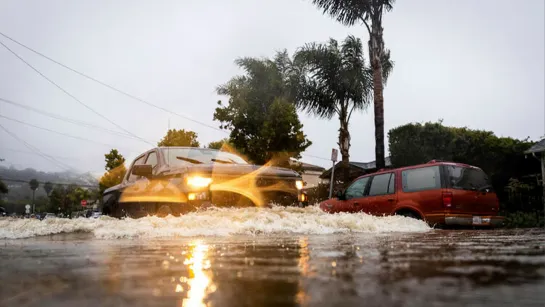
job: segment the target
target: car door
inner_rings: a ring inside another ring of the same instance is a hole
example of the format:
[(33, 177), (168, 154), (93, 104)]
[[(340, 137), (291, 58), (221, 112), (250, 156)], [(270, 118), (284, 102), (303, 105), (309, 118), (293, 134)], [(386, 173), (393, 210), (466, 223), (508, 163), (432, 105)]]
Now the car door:
[(136, 158), (131, 166), (128, 171), (124, 182), (123, 191), (121, 196), (120, 201), (121, 202), (129, 204), (139, 204), (138, 195), (139, 191), (143, 188), (142, 183), (137, 181), (141, 177), (131, 173), (135, 165), (141, 165), (145, 163), (146, 154), (142, 154), (142, 155)]
[(363, 212), (367, 213), (370, 211), (368, 207), (368, 203), (366, 197), (366, 192), (368, 185), (369, 181), (369, 177), (363, 177), (356, 180), (346, 189), (345, 194), (345, 200), (343, 203), (342, 211), (345, 212), (355, 213), (356, 212)]
[[(164, 189), (162, 184), (156, 180), (151, 180), (144, 177), (140, 177), (136, 179), (135, 185), (139, 194), (139, 205), (141, 211), (145, 211), (151, 213), (155, 212), (160, 201), (156, 196), (160, 195), (163, 189)], [(149, 152), (146, 156), (145, 162), (143, 164), (152, 166), (152, 174), (155, 175), (158, 167), (158, 153), (154, 150)]]
[(395, 173), (390, 173), (379, 174), (371, 177), (367, 200), (369, 204), (370, 213), (376, 215), (388, 215), (392, 213), (394, 209), (396, 204), (395, 183)]

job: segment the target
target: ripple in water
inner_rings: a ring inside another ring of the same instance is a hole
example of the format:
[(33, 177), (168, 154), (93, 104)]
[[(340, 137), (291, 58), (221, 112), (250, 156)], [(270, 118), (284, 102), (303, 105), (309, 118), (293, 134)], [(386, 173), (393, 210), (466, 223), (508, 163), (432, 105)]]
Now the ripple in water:
[(399, 216), (378, 217), (365, 214), (352, 214), (346, 213), (332, 214), (326, 213), (314, 206), (303, 208), (278, 206), (270, 208), (213, 208), (176, 217), (172, 216), (161, 218), (154, 216), (150, 216), (137, 219), (117, 219), (104, 216), (97, 219), (80, 218), (76, 219), (49, 219), (41, 221), (32, 219), (18, 219), (6, 218), (0, 220), (0, 239), (16, 239), (63, 233), (85, 232), (92, 233), (96, 238), (105, 239), (128, 238), (167, 238), (201, 236), (225, 236), (241, 234), (253, 235), (290, 233), (299, 234), (325, 234), (355, 232), (424, 232), (431, 229), (425, 222)]

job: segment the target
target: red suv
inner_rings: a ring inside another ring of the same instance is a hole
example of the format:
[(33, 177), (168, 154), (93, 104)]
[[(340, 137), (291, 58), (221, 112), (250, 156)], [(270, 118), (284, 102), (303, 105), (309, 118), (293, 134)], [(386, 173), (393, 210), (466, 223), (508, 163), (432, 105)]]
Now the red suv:
[(376, 173), (365, 175), (354, 180), (346, 190), (338, 194), (336, 198), (330, 199), (320, 203), (320, 208), (328, 213), (347, 212), (363, 212), (375, 215), (401, 215), (424, 220), (431, 225), (490, 226), (500, 226), (503, 222), (503, 217), (498, 216), (499, 201), (489, 182), (488, 176), (480, 168), (464, 164), (433, 160), (425, 164), (418, 165), (388, 170), (382, 170)]

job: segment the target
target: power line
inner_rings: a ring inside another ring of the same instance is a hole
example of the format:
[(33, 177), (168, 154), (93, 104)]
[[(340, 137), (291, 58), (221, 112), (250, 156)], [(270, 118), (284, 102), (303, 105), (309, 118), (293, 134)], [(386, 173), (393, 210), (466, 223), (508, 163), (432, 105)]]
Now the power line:
[[(18, 153), (28, 154), (37, 155), (37, 153), (31, 151), (27, 151), (10, 148), (2, 147), (1, 149), (0, 147), (0, 151), (5, 150)], [(55, 156), (46, 154), (46, 156), (59, 159), (75, 160), (84, 161), (89, 161), (82, 158), (81, 159), (79, 158), (69, 157)]]
[(106, 117), (83, 102), (46, 76), (33, 66), (2, 42), (0, 40), (0, 44), (20, 60), (37, 73), (53, 85), (70, 97), (74, 100), (82, 105), (86, 108), (107, 121), (118, 128), (140, 140), (147, 143), (151, 145), (149, 142), (141, 138), (127, 130), (122, 127)]
[[(1, 32), (0, 33), (2, 36), (16, 44), (52, 62), (87, 79), (97, 83), (112, 90), (132, 99), (138, 101), (147, 105), (171, 114), (185, 119), (190, 121), (224, 133), (228, 134), (228, 132), (224, 130), (199, 121), (165, 108), (157, 105), (131, 94), (117, 88), (93, 77), (79, 71), (51, 58), (44, 54), (24, 44)], [(308, 154), (300, 154), (303, 156), (310, 157), (326, 161), (330, 161), (331, 159)], [(24, 62), (26, 62), (18, 56), (6, 46), (1, 42), (0, 43), (18, 57)], [(34, 68), (27, 63), (31, 68), (35, 69)]]
[[(50, 182), (51, 184), (56, 185), (64, 185), (68, 186), (71, 185), (75, 185), (79, 187), (85, 187), (94, 188), (98, 187), (98, 183), (97, 185), (91, 185), (72, 183), (62, 183)], [(30, 181), (23, 180), (19, 179), (13, 179), (2, 177), (0, 177), (0, 179), (3, 181), (14, 182), (26, 183), (30, 183)], [(38, 181), (39, 184), (44, 184), (46, 183), (42, 182)]]
[(304, 156), (318, 159), (322, 160), (331, 161), (331, 159), (327, 158), (325, 158), (321, 157), (308, 154), (301, 154), (301, 156)]
[(116, 146), (99, 142), (85, 138), (68, 134), (61, 132), (42, 127), (38, 126), (25, 122), (5, 116), (1, 115), (0, 114), (0, 118), (2, 118), (16, 122), (22, 124), (38, 129), (39, 129), (53, 133), (54, 133), (68, 137), (94, 143), (108, 147), (113, 148), (117, 147)]
[[(72, 68), (53, 59), (23, 44), (1, 32), (0, 34), (11, 41), (28, 50), (56, 64), (81, 76), (104, 86), (127, 97), (168, 113), (175, 115), (190, 121), (224, 133), (228, 133), (227, 131), (199, 121), (160, 106), (152, 103), (136, 96), (126, 92), (106, 83)], [(3, 43), (3, 45), (7, 48)]]
[(0, 123), (0, 128), (6, 132), (8, 134), (20, 142), (24, 145), (31, 150), (35, 152), (43, 158), (59, 167), (60, 168), (66, 170), (71, 170), (73, 169), (69, 166), (51, 157), (49, 157), (38, 149), (20, 138), (15, 134), (10, 131), (2, 125)]
[(103, 127), (90, 123), (58, 115), (41, 110), (33, 107), (0, 97), (0, 102), (3, 102), (9, 104), (28, 110), (41, 114), (48, 117), (78, 125), (84, 126), (104, 131), (109, 133), (128, 138), (135, 139), (133, 136), (113, 130)]

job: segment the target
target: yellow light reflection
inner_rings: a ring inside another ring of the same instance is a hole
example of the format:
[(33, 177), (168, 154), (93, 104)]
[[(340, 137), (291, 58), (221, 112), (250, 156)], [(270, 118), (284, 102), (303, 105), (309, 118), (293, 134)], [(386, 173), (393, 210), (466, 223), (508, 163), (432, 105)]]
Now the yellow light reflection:
[(301, 276), (298, 287), (298, 291), (295, 298), (296, 302), (300, 305), (307, 305), (310, 300), (310, 296), (306, 293), (305, 288), (303, 283), (303, 279), (312, 275), (310, 271), (310, 267), (309, 263), (310, 257), (310, 253), (308, 245), (308, 237), (301, 237), (299, 240), (299, 261), (298, 265)]
[(192, 246), (187, 259), (183, 263), (188, 266), (190, 273), (190, 278), (186, 280), (189, 287), (187, 298), (183, 300), (182, 306), (187, 307), (196, 307), (205, 306), (204, 299), (207, 292), (206, 291), (210, 284), (210, 278), (206, 275), (205, 269), (210, 267), (210, 263), (207, 257), (209, 247), (200, 241), (197, 241), (190, 245)]

